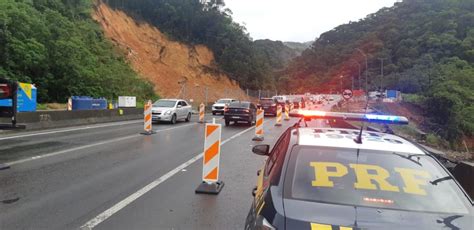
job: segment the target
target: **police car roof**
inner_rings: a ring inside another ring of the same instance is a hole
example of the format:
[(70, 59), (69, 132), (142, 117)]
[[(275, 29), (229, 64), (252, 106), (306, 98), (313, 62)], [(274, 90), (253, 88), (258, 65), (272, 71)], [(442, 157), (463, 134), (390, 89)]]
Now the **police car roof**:
[(359, 130), (349, 129), (325, 128), (298, 128), (298, 144), (305, 146), (314, 146), (335, 147), (355, 149), (377, 150), (382, 151), (393, 151), (414, 154), (426, 154), (422, 150), (413, 144), (402, 138), (394, 135), (383, 133), (368, 131), (363, 130), (362, 139), (362, 144), (357, 144), (353, 139), (358, 136)]

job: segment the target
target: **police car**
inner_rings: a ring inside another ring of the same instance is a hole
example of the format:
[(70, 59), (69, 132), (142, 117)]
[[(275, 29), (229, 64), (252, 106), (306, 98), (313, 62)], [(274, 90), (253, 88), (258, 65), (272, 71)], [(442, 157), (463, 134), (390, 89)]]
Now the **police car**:
[[(416, 145), (401, 137), (384, 133), (326, 127), (303, 127), (295, 125), (284, 132), (271, 151), (269, 145), (257, 145), (252, 149), (255, 154), (269, 156), (262, 169), (258, 171), (257, 185), (253, 192), (254, 200), (246, 220), (245, 229), (304, 229), (319, 230), (382, 229), (474, 229), (474, 214), (473, 201), (449, 172), (435, 157)], [(353, 114), (309, 111), (304, 113), (298, 111), (297, 116), (304, 116), (303, 120), (318, 119), (332, 119), (399, 124), (405, 124), (409, 121), (403, 117), (365, 114)]]

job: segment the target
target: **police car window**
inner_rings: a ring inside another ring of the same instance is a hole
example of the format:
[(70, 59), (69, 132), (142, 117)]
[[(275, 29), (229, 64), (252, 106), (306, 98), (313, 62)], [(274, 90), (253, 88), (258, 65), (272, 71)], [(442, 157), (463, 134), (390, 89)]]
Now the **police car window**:
[(269, 175), (271, 171), (274, 167), (279, 156), (287, 151), (290, 139), (289, 132), (286, 132), (278, 141), (276, 144), (267, 160), (264, 175), (267, 176)]
[(293, 149), (290, 160), (289, 170), (286, 175), (285, 187), (289, 186), (292, 189), (285, 189), (285, 194), (288, 198), (338, 204), (414, 211), (431, 212), (456, 213), (464, 214), (468, 213), (469, 202), (453, 180), (437, 180), (450, 176), (430, 156), (422, 155), (412, 155), (403, 153), (361, 150), (358, 155), (356, 149), (328, 148), (305, 146), (299, 146)]

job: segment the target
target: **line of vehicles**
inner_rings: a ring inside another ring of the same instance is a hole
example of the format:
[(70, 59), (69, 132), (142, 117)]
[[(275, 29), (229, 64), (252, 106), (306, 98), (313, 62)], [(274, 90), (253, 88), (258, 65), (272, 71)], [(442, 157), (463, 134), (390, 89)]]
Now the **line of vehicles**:
[[(292, 103), (294, 109), (305, 108), (306, 106), (306, 102), (310, 102), (313, 104), (322, 104), (328, 101), (334, 100), (333, 96), (313, 95), (315, 96), (301, 95), (278, 95), (271, 98), (261, 98), (256, 105), (250, 101), (241, 101), (237, 99), (229, 98), (223, 98), (216, 101), (211, 108), (213, 116), (214, 115), (220, 114), (224, 116), (226, 126), (237, 123), (243, 122), (252, 125), (256, 122), (256, 113), (258, 108), (263, 109), (266, 116), (276, 116), (278, 106), (282, 106), (282, 112), (285, 112), (285, 105)], [(192, 107), (187, 101), (180, 99), (160, 99), (153, 104), (152, 109), (152, 122), (169, 122), (174, 124), (179, 120), (190, 121), (192, 114)]]

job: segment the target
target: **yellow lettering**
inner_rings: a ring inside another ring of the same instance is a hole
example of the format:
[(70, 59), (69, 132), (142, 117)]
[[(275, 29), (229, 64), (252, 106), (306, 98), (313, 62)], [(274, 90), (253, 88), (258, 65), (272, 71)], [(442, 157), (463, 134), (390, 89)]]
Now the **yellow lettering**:
[(332, 226), (330, 225), (319, 224), (315, 223), (311, 223), (311, 230), (332, 230)]
[[(357, 182), (353, 184), (355, 188), (360, 189), (376, 190), (377, 189), (376, 185), (372, 181), (377, 182), (381, 190), (398, 192), (399, 188), (390, 184), (386, 179), (390, 176), (389, 172), (383, 168), (375, 165), (359, 164), (350, 164), (350, 167), (354, 169), (356, 176)], [(369, 171), (370, 170), (376, 171), (374, 174), (370, 174)]]
[(426, 191), (420, 188), (420, 185), (425, 185), (427, 184), (427, 180), (419, 179), (414, 176), (422, 177), (428, 179), (431, 177), (429, 173), (425, 171), (417, 170), (402, 168), (395, 168), (395, 171), (399, 173), (403, 180), (405, 185), (405, 187), (403, 187), (404, 192), (413, 194), (422, 195), (426, 195)]
[[(328, 179), (330, 178), (328, 177), (341, 177), (347, 174), (348, 170), (345, 166), (339, 163), (329, 162), (310, 162), (310, 166), (314, 167), (315, 173), (315, 180), (312, 181), (312, 186), (321, 187), (333, 187), (334, 183)], [(336, 169), (334, 171), (330, 171), (327, 169), (332, 168)]]

